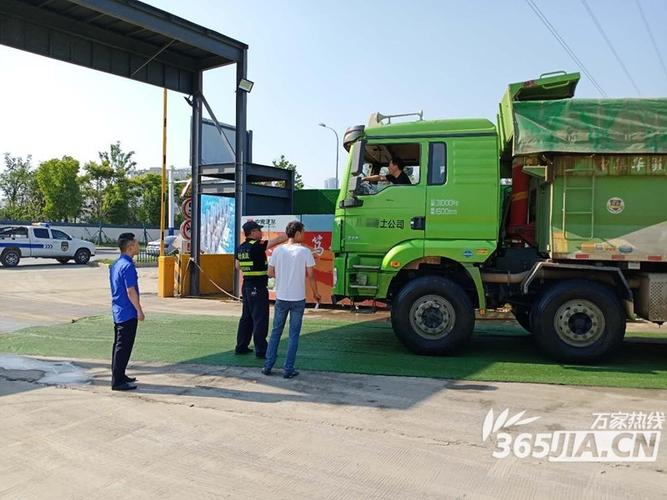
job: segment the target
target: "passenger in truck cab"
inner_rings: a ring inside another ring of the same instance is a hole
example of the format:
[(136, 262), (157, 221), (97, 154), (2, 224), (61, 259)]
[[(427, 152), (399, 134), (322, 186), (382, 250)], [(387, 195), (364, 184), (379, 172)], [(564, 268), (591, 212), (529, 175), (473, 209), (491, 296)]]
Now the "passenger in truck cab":
[(380, 174), (382, 168), (381, 165), (372, 165), (370, 171), (370, 175), (368, 176), (377, 176), (378, 180), (374, 181), (370, 181), (371, 184), (375, 185), (379, 182)]
[(363, 178), (363, 181), (370, 182), (386, 181), (392, 184), (406, 184), (410, 186), (411, 182), (407, 174), (403, 172), (405, 166), (403, 162), (400, 158), (394, 157), (390, 160), (388, 167), (389, 173), (385, 175), (371, 175)]

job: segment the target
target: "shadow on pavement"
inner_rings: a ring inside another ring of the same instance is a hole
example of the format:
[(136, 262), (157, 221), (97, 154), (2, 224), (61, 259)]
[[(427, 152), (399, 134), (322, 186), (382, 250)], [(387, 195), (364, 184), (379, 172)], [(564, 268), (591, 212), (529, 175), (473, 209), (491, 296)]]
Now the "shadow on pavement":
[[(284, 380), (279, 372), (271, 376), (263, 376), (258, 370), (238, 367), (216, 368), (187, 364), (176, 364), (165, 367), (140, 366), (127, 372), (138, 378), (138, 389), (129, 394), (231, 399), (253, 403), (263, 403), (294, 402), (399, 409), (407, 409), (443, 390), (488, 392), (495, 391), (496, 387), (488, 384), (419, 378), (399, 379), (392, 377), (366, 377), (362, 375), (304, 371), (296, 379)], [(149, 377), (176, 375), (193, 383), (180, 385), (141, 382)], [(105, 374), (94, 378), (94, 386), (109, 387), (109, 375)], [(254, 385), (252, 390), (238, 389), (239, 385), (247, 386), (247, 382)], [(100, 363), (80, 363), (87, 367), (103, 367)]]

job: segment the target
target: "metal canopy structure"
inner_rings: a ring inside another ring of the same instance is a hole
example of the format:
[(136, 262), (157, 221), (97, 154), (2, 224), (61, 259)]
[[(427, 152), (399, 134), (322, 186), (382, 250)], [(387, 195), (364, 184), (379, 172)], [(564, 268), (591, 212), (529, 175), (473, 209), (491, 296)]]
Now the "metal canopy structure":
[(1, 0), (0, 5), (0, 43), (37, 54), (192, 95), (197, 90), (197, 74), (202, 71), (239, 62), (244, 58), (247, 45), (136, 0)]
[[(244, 208), (243, 214), (248, 216), (259, 215), (293, 213), (294, 187), (294, 171), (252, 163), (245, 163), (244, 168), (245, 179), (243, 182), (245, 187), (243, 204)], [(216, 181), (203, 181), (201, 187), (201, 194), (226, 196), (230, 197), (236, 195), (236, 182), (224, 182), (236, 180), (234, 164), (215, 164), (213, 165), (203, 165), (201, 169), (202, 176), (220, 180)], [(272, 185), (278, 183), (285, 187), (280, 187)]]
[[(244, 177), (241, 181), (245, 187), (245, 197), (242, 202), (243, 210), (242, 215), (249, 216), (272, 214), (286, 214), (293, 213), (294, 201), (294, 172), (286, 169), (254, 163), (252, 159), (252, 131), (248, 131), (246, 145), (246, 161), (244, 165)], [(201, 188), (201, 193), (205, 195), (216, 195), (228, 197), (235, 196), (235, 186), (234, 182), (236, 178), (234, 148), (236, 130), (232, 125), (221, 123), (216, 124), (211, 120), (203, 119), (202, 152), (200, 173), (203, 177)]]
[[(192, 189), (193, 193), (192, 254), (196, 266), (191, 266), (190, 295), (199, 295), (200, 225), (202, 106), (207, 106), (202, 92), (203, 74), (205, 70), (236, 63), (236, 126), (234, 169), (234, 180), (245, 180), (247, 92), (239, 89), (239, 83), (247, 77), (247, 45), (243, 43), (136, 0), (0, 0), (0, 43), (11, 47), (190, 95), (188, 102), (192, 105), (191, 142)], [(236, 201), (236, 224), (239, 228), (245, 198), (245, 182), (236, 182), (234, 193)]]

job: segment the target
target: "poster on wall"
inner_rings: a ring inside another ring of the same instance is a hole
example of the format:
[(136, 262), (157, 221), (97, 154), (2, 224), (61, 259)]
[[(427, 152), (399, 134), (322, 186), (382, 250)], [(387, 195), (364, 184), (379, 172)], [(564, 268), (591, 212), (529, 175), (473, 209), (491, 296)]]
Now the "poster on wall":
[[(304, 224), (305, 228), (304, 240), (303, 244), (311, 249), (316, 264), (314, 269), (314, 273), (322, 303), (327, 304), (331, 304), (331, 294), (333, 286), (333, 254), (331, 250), (332, 236), (334, 221), (334, 215), (304, 215), (300, 218)], [(310, 303), (316, 302), (308, 285), (307, 290), (307, 302)]]
[(207, 254), (233, 254), (235, 249), (234, 247), (235, 239), (235, 202), (234, 198), (225, 197), (210, 195), (201, 195), (201, 250)]

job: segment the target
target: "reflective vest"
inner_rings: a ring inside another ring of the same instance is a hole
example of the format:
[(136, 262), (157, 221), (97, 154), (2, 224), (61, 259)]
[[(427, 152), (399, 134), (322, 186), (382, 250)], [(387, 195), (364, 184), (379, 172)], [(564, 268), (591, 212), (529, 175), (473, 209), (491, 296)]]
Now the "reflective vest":
[[(238, 247), (236, 257), (240, 268), (243, 273), (244, 279), (252, 278), (268, 278), (268, 261), (266, 257), (266, 253), (262, 250), (253, 247), (258, 244), (258, 241), (248, 239)], [(255, 253), (255, 259), (253, 259), (251, 253)], [(258, 252), (261, 252), (261, 258), (258, 258), (259, 256)]]

